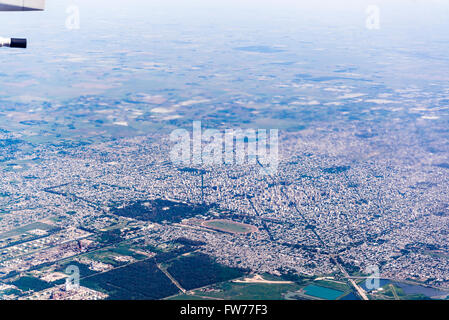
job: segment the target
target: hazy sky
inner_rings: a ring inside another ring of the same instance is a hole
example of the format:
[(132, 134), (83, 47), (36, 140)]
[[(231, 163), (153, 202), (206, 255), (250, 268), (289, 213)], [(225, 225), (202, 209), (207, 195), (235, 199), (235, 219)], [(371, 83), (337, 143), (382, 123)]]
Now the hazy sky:
[(64, 32), (66, 20), (69, 14), (65, 10), (72, 5), (79, 7), (81, 27), (94, 28), (104, 24), (110, 24), (119, 23), (125, 19), (137, 23), (182, 23), (213, 22), (218, 24), (247, 23), (267, 23), (279, 21), (296, 21), (299, 25), (316, 23), (333, 25), (349, 23), (364, 25), (366, 18), (366, 10), (369, 5), (376, 5), (380, 8), (382, 27), (387, 28), (399, 25), (412, 29), (434, 29), (449, 23), (449, 0), (319, 0), (311, 1), (289, 0), (193, 0), (186, 1), (173, 0), (47, 0), (47, 11), (32, 13), (0, 13), (0, 24), (2, 33), (19, 32), (36, 28), (44, 31), (47, 27)]
[[(368, 74), (373, 64), (393, 60), (397, 72), (390, 67), (390, 79), (395, 74), (401, 75), (404, 69), (417, 68), (415, 74), (430, 71), (439, 73), (438, 78), (446, 78), (449, 34), (449, 0), (317, 0), (313, 1), (285, 0), (65, 0), (47, 0), (47, 10), (43, 12), (0, 13), (1, 37), (25, 37), (29, 39), (29, 48), (23, 51), (4, 49), (0, 50), (0, 61), (11, 68), (0, 72), (16, 74), (34, 72), (29, 78), (47, 71), (48, 77), (47, 91), (51, 91), (57, 84), (72, 83), (84, 80), (91, 70), (102, 71), (99, 60), (131, 70), (147, 60), (155, 59), (168, 64), (192, 65), (211, 58), (214, 63), (234, 64), (232, 47), (253, 45), (278, 46), (285, 48), (289, 58), (298, 60), (321, 59), (310, 67), (319, 67), (323, 70), (339, 63), (357, 63)], [(369, 31), (366, 26), (369, 6), (376, 6), (379, 13), (379, 29)], [(69, 18), (74, 14), (73, 7), (79, 12), (79, 29), (72, 30), (66, 26), (74, 21)], [(179, 46), (177, 42), (188, 42), (189, 46)], [(39, 90), (44, 93), (43, 81)], [(0, 81), (11, 82), (10, 77)], [(123, 52), (127, 53), (127, 59), (123, 58)], [(223, 53), (221, 60), (217, 53)], [(373, 60), (366, 61), (367, 56)]]

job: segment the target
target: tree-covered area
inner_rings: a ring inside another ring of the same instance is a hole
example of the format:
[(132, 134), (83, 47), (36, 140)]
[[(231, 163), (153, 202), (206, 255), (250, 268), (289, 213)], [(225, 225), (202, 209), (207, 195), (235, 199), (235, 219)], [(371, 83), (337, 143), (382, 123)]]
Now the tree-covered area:
[(184, 219), (193, 217), (194, 216), (207, 213), (211, 206), (189, 204), (161, 199), (155, 199), (157, 200), (139, 201), (135, 202), (123, 207), (115, 207), (111, 209), (111, 213), (120, 216), (137, 219), (137, 220), (148, 221), (159, 223), (166, 221), (167, 222), (179, 222)]
[(228, 267), (217, 263), (208, 255), (200, 253), (196, 253), (188, 256), (184, 256), (172, 261), (168, 267), (168, 271), (181, 285), (185, 290), (190, 290), (212, 284), (230, 280), (243, 276), (246, 272), (246, 270)]
[(110, 245), (118, 243), (122, 241), (121, 232), (119, 229), (114, 229), (105, 231), (99, 233), (97, 240), (100, 244), (105, 245)]
[(31, 290), (36, 292), (39, 291), (46, 289), (52, 286), (52, 285), (45, 281), (41, 280), (40, 279), (28, 276), (24, 276), (16, 280), (11, 283), (24, 292)]
[(141, 201), (137, 201), (124, 207), (115, 207), (111, 209), (111, 213), (120, 216), (145, 221), (149, 221), (159, 223), (166, 221), (167, 222), (179, 222), (184, 219), (190, 218), (200, 214), (204, 214), (208, 212), (211, 206), (189, 204), (160, 199), (155, 200)]
[(176, 242), (183, 245), (188, 246), (202, 246), (206, 244), (205, 242), (201, 241), (194, 240), (183, 237), (181, 237), (177, 239), (173, 242)]
[(183, 254), (191, 252), (195, 250), (196, 249), (190, 246), (184, 246), (180, 248), (179, 248), (166, 252), (159, 252), (156, 256), (155, 258), (158, 263), (162, 263), (167, 262)]
[(105, 292), (109, 295), (108, 299), (113, 300), (152, 300), (159, 299), (176, 294), (179, 290), (177, 288), (157, 266), (153, 258), (128, 265), (126, 267), (114, 269), (110, 271), (92, 276), (81, 280), (81, 285), (100, 291)]

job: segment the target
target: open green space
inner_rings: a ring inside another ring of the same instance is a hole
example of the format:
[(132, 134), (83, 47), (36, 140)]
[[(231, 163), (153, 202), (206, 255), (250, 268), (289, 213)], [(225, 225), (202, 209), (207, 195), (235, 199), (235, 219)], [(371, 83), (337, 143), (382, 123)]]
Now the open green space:
[(11, 237), (18, 236), (24, 234), (29, 231), (37, 229), (48, 231), (49, 230), (54, 229), (54, 226), (39, 222), (35, 222), (30, 224), (29, 224), (0, 234), (0, 240), (5, 239)]
[(252, 226), (243, 224), (237, 223), (233, 221), (221, 220), (211, 220), (204, 222), (204, 226), (211, 228), (229, 232), (234, 233), (248, 233), (252, 231), (253, 230)]
[(351, 291), (351, 289), (346, 283), (329, 280), (317, 280), (319, 281), (314, 281), (314, 284), (320, 286), (320, 287), (324, 287), (340, 291), (347, 292)]
[[(286, 293), (301, 289), (301, 286), (293, 283), (291, 284), (244, 283), (227, 282), (214, 286), (212, 286), (210, 290), (195, 290), (192, 295), (188, 295), (184, 298), (197, 299), (198, 297), (201, 299), (210, 298), (229, 300), (283, 300)], [(177, 297), (178, 299), (182, 299), (182, 297)]]

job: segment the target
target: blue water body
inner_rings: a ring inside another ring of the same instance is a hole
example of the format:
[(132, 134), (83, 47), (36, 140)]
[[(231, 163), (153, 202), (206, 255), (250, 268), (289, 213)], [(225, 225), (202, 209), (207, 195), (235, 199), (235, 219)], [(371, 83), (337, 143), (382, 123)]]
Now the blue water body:
[[(385, 279), (380, 279), (379, 281), (380, 287), (383, 287), (391, 283), (393, 283), (389, 280)], [(369, 289), (368, 290), (366, 281), (364, 281), (359, 284), (361, 288), (368, 292), (375, 290), (373, 289)]]
[(400, 287), (405, 293), (410, 295), (415, 294), (422, 294), (428, 297), (438, 297), (446, 295), (448, 295), (449, 293), (432, 288), (422, 286), (406, 284), (402, 283), (394, 282), (393, 284), (396, 286)]
[(328, 288), (314, 285), (310, 285), (306, 287), (305, 286), (304, 290), (307, 295), (320, 298), (322, 299), (331, 300), (335, 300), (344, 293), (341, 291)]
[[(449, 293), (434, 288), (424, 287), (426, 286), (407, 284), (398, 282), (385, 279), (380, 279), (380, 288), (390, 284), (393, 284), (403, 290), (405, 294), (410, 295), (417, 294), (421, 294), (426, 296), (430, 298), (434, 297), (438, 297), (448, 295)], [(373, 291), (366, 287), (366, 282), (362, 282), (359, 286), (368, 292)]]

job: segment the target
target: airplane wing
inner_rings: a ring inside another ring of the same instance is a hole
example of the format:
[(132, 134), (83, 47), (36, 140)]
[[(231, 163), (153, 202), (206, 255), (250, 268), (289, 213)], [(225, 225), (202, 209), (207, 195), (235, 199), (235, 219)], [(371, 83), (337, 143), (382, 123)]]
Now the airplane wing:
[[(45, 0), (0, 0), (0, 11), (40, 11), (44, 10), (45, 6)], [(9, 38), (4, 38), (0, 37), (0, 47), (25, 48), (27, 47), (27, 39)]]
[(44, 10), (45, 6), (45, 0), (0, 0), (0, 11), (40, 11)]

